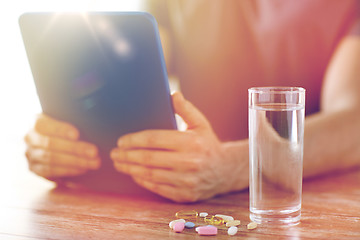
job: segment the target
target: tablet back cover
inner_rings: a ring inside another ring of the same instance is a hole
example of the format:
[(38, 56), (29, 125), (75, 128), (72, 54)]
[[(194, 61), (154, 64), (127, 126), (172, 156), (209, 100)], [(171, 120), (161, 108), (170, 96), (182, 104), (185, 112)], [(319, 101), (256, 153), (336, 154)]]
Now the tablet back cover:
[(40, 102), (44, 113), (57, 119), (72, 123), (80, 130), (81, 139), (96, 144), (99, 148), (103, 166), (98, 170), (89, 172), (82, 176), (69, 178), (73, 181), (85, 184), (96, 189), (115, 190), (122, 192), (136, 192), (139, 188), (132, 182), (131, 178), (114, 170), (112, 161), (109, 157), (110, 150), (116, 146), (116, 142), (119, 137), (127, 133), (148, 129), (176, 129), (176, 125), (170, 95), (165, 64), (155, 19), (147, 13), (136, 13), (27, 13), (21, 16), (19, 22), (28, 58), (31, 68)]

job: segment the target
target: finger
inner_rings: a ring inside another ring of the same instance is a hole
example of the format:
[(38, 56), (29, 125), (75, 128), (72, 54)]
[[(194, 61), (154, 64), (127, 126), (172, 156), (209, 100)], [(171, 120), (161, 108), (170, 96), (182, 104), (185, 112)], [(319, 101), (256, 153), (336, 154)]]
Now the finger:
[(186, 100), (180, 92), (175, 92), (172, 94), (172, 98), (175, 112), (181, 116), (183, 120), (187, 123), (188, 127), (188, 129), (200, 129), (204, 128), (206, 129), (210, 127), (210, 125), (206, 117), (190, 102)]
[(193, 202), (197, 200), (198, 200), (197, 196), (192, 195), (190, 191), (186, 191), (186, 189), (179, 188), (171, 185), (165, 184), (161, 184), (150, 181), (140, 177), (133, 177), (134, 181), (143, 187), (166, 198), (170, 199), (176, 202)]
[(198, 181), (196, 176), (192, 174), (185, 174), (184, 172), (180, 172), (163, 169), (146, 167), (145, 166), (133, 164), (115, 163), (114, 166), (117, 170), (123, 173), (130, 175), (134, 178), (140, 178), (144, 180), (159, 184), (165, 184), (173, 186), (180, 187), (188, 189), (196, 189)]
[(29, 146), (34, 147), (47, 149), (53, 151), (62, 152), (76, 155), (86, 157), (93, 158), (97, 157), (98, 153), (97, 147), (93, 144), (85, 142), (79, 141), (74, 141), (70, 140), (47, 136), (40, 134), (34, 130), (30, 130), (26, 136), (25, 141)]
[(153, 167), (167, 169), (171, 169), (179, 171), (200, 171), (201, 167), (197, 158), (189, 156), (189, 154), (182, 152), (161, 151), (142, 149), (135, 150), (131, 150), (113, 149), (111, 153), (111, 158), (116, 162), (120, 164), (123, 163), (136, 164), (145, 166), (149, 167)]
[(45, 135), (55, 136), (57, 137), (64, 138), (72, 140), (77, 140), (79, 137), (79, 133), (78, 129), (74, 126), (68, 123), (56, 120), (44, 114), (40, 114), (37, 119), (35, 125), (35, 129), (39, 132)]
[(37, 165), (39, 164), (44, 165), (48, 165), (51, 167), (75, 168), (82, 169), (89, 169), (94, 170), (100, 168), (100, 159), (96, 158), (91, 159), (85, 158), (80, 157), (69, 154), (51, 151), (40, 148), (35, 148), (29, 147), (26, 152), (26, 156), (29, 162), (29, 165)]
[(114, 165), (115, 169), (119, 171), (120, 172), (130, 175), (134, 177), (140, 177), (154, 181), (159, 183), (167, 182), (165, 183), (171, 184), (173, 176), (174, 173), (168, 170), (163, 169), (151, 168), (139, 165), (133, 164), (121, 163), (115, 162)]
[(29, 170), (42, 177), (47, 178), (66, 177), (73, 176), (77, 176), (85, 173), (88, 170), (84, 169), (76, 168), (59, 166), (53, 167), (55, 166), (51, 166), (44, 164), (31, 164), (33, 165), (29, 165)]
[(128, 134), (123, 136), (119, 138), (117, 143), (118, 147), (123, 149), (138, 148), (160, 149), (172, 151), (197, 150), (201, 147), (202, 141), (198, 136), (192, 132), (183, 132), (172, 130), (144, 130), (144, 131)]

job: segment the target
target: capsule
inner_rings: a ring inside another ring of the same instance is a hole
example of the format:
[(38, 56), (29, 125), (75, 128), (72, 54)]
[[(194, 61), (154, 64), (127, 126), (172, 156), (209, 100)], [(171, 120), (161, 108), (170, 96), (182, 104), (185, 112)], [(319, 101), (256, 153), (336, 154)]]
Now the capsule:
[(240, 220), (234, 220), (226, 222), (226, 226), (229, 227), (241, 225), (239, 224), (241, 223)]
[(225, 222), (232, 221), (235, 219), (231, 216), (221, 214), (217, 214), (214, 216), (222, 218), (224, 221)]
[(247, 225), (247, 229), (251, 230), (257, 228), (257, 223), (255, 222), (251, 222)]
[(208, 216), (208, 213), (206, 212), (201, 212), (200, 211), (199, 216), (204, 218), (204, 217)]
[(209, 236), (213, 235), (217, 235), (217, 228), (214, 226), (201, 226), (203, 227), (198, 227), (197, 230), (198, 234), (201, 235)]
[(180, 221), (181, 222), (176, 222), (174, 225), (173, 229), (176, 233), (180, 233), (184, 230), (185, 226), (185, 225), (184, 223)]
[(169, 226), (172, 230), (173, 228), (175, 223), (180, 222), (186, 223), (184, 222), (187, 222), (183, 219), (178, 219), (174, 220), (169, 223)]
[(222, 218), (214, 216), (209, 216), (209, 215), (205, 217), (204, 220), (207, 223), (213, 225), (220, 225), (224, 223), (224, 220)]
[(198, 214), (198, 212), (194, 210), (183, 210), (176, 212), (175, 216), (178, 218), (183, 219), (192, 219), (197, 218)]

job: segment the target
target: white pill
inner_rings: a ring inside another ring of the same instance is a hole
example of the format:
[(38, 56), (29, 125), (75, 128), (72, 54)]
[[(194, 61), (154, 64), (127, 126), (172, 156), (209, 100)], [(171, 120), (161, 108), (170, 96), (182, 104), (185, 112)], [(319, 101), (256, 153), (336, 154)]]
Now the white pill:
[(186, 221), (183, 219), (178, 219), (174, 220), (169, 223), (169, 226), (172, 230), (173, 228), (175, 223), (178, 222), (183, 222), (185, 224)]
[(231, 226), (233, 227), (228, 228), (228, 235), (235, 235), (237, 233), (238, 229), (236, 226)]
[(227, 227), (237, 226), (241, 224), (240, 220), (234, 220), (232, 221), (227, 221), (226, 224)]
[(220, 214), (216, 214), (215, 217), (217, 217), (221, 218), (226, 222), (230, 221), (234, 221), (234, 218), (231, 216)]
[(208, 216), (208, 213), (206, 212), (203, 212), (199, 213), (200, 218), (201, 217), (205, 217)]

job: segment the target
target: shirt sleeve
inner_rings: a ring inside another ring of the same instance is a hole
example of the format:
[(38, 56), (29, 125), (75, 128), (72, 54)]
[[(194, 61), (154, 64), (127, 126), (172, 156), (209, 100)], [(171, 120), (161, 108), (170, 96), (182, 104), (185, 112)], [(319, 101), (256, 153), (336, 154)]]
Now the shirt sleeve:
[(358, 18), (354, 23), (351, 28), (349, 34), (350, 35), (355, 36), (359, 36), (360, 38), (360, 18)]
[(356, 1), (355, 6), (356, 11), (355, 16), (355, 20), (351, 27), (350, 28), (349, 35), (351, 35), (360, 36), (360, 1)]

